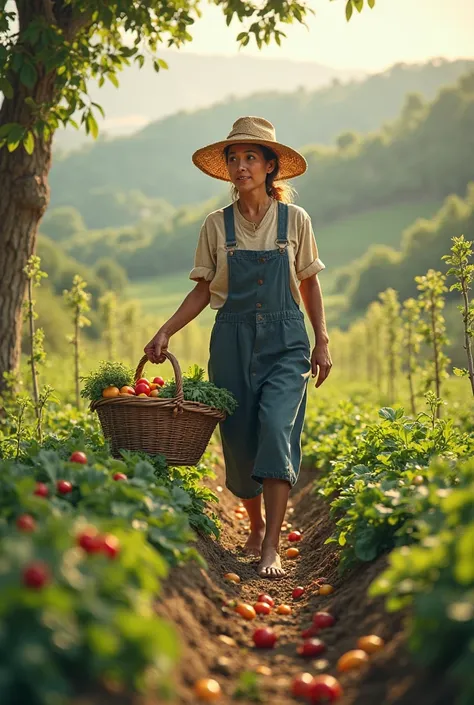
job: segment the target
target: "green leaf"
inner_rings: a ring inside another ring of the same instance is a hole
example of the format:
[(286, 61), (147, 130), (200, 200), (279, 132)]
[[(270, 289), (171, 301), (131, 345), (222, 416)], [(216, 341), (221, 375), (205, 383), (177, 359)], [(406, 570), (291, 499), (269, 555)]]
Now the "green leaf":
[(111, 83), (117, 88), (119, 88), (119, 82), (115, 73), (109, 73), (107, 76)]
[(13, 88), (10, 83), (6, 78), (2, 77), (0, 77), (0, 91), (4, 94), (5, 98), (10, 99), (14, 98), (13, 97)]
[(98, 135), (99, 131), (98, 125), (92, 113), (87, 114), (86, 123), (86, 130), (91, 133), (94, 138), (96, 139)]
[(353, 13), (353, 9), (352, 0), (348, 0), (346, 6), (345, 10), (346, 18), (347, 21), (350, 21), (351, 18)]
[(24, 127), (18, 124), (14, 124), (11, 128), (7, 136), (7, 148), (9, 152), (14, 152), (22, 140), (24, 133)]
[(26, 152), (31, 155), (33, 153), (34, 149), (35, 142), (33, 133), (30, 131), (28, 131), (25, 138), (23, 140), (23, 145), (25, 149)]
[(37, 72), (34, 66), (30, 63), (25, 62), (22, 67), (20, 73), (20, 80), (22, 84), (31, 89), (33, 88), (37, 81), (38, 77)]
[(363, 7), (363, 1), (365, 0), (353, 0), (353, 3), (359, 13), (362, 11)]
[(368, 4), (371, 9), (373, 9), (375, 5), (376, 1), (377, 0), (368, 0)]

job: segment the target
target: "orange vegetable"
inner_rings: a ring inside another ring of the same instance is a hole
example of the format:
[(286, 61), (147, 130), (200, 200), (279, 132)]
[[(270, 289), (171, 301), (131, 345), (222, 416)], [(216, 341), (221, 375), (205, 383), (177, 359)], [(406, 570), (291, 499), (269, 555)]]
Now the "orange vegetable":
[(287, 615), (291, 614), (292, 610), (291, 606), (286, 604), (282, 604), (278, 606), (277, 610), (276, 610), (278, 614)]
[(194, 685), (194, 691), (199, 699), (208, 702), (212, 702), (216, 701), (221, 698), (222, 693), (221, 688), (219, 684), (215, 679), (204, 678), (197, 681)]
[(252, 620), (256, 618), (256, 614), (255, 609), (251, 605), (244, 603), (239, 603), (234, 611), (247, 620)]
[(105, 398), (114, 398), (119, 396), (120, 392), (119, 388), (118, 388), (114, 386), (109, 386), (104, 389), (102, 393), (102, 397)]
[(319, 594), (325, 596), (330, 594), (334, 591), (334, 587), (328, 584), (324, 584), (320, 586), (319, 590)]
[(289, 558), (294, 558), (298, 557), (300, 552), (299, 549), (295, 548), (288, 548), (286, 552), (286, 556)]
[(135, 395), (135, 389), (131, 386), (126, 385), (120, 388), (120, 393), (123, 394)]
[(369, 662), (369, 658), (366, 652), (360, 649), (356, 649), (347, 652), (341, 656), (337, 663), (337, 667), (339, 671), (343, 672), (351, 670), (357, 669)]
[(152, 389), (150, 392), (149, 396), (152, 397), (159, 397), (159, 390), (157, 389)]
[(359, 638), (357, 642), (357, 648), (362, 650), (369, 654), (372, 654), (382, 649), (385, 644), (384, 640), (379, 637), (375, 635), (367, 635)]
[(240, 583), (240, 576), (234, 573), (227, 573), (224, 575), (224, 579), (228, 581), (236, 583)]
[(150, 389), (150, 390), (154, 390), (158, 389), (159, 385), (158, 385), (154, 383), (149, 383)]

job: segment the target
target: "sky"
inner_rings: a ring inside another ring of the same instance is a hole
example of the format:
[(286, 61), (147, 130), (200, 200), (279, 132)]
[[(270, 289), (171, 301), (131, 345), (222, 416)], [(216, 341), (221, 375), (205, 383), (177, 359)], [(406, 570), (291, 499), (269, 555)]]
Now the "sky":
[[(474, 56), (474, 0), (376, 0), (375, 8), (371, 10), (366, 6), (361, 14), (355, 13), (348, 24), (345, 18), (345, 0), (310, 0), (310, 5), (317, 14), (308, 20), (309, 30), (297, 25), (286, 27), (287, 39), (282, 40), (282, 46), (278, 47), (275, 43), (259, 52), (256, 45), (240, 50), (244, 53), (263, 56), (315, 61), (338, 68), (356, 68), (372, 72), (384, 69), (396, 62), (417, 62), (440, 56), (448, 58), (470, 58)], [(237, 54), (239, 50), (234, 37), (243, 29), (237, 21), (226, 27), (222, 11), (216, 6), (202, 3), (203, 16), (190, 31), (194, 39), (183, 51), (204, 54)]]

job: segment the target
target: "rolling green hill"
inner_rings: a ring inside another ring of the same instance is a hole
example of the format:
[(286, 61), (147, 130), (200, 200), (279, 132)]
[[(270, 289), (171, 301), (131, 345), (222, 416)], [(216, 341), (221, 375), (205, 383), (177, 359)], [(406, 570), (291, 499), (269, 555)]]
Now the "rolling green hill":
[[(182, 112), (151, 124), (131, 137), (100, 141), (55, 162), (51, 172), (52, 206), (71, 205), (77, 207), (89, 229), (130, 224), (137, 221), (144, 206), (139, 198), (164, 199), (175, 205), (195, 203), (223, 193), (222, 183), (204, 176), (192, 165), (191, 155), (194, 150), (227, 134), (234, 120), (243, 114), (264, 115), (275, 123), (279, 140), (297, 146), (332, 143), (340, 133), (349, 130), (364, 133), (379, 129), (384, 122), (393, 119), (400, 113), (407, 93), (416, 92), (428, 99), (432, 99), (442, 85), (451, 83), (473, 66), (474, 62), (465, 60), (450, 62), (437, 60), (423, 65), (396, 65), (385, 72), (360, 81), (337, 83), (316, 91), (297, 90), (292, 93), (259, 93), (246, 98), (230, 99), (209, 108), (190, 113)], [(305, 183), (304, 178), (298, 181), (298, 188)]]

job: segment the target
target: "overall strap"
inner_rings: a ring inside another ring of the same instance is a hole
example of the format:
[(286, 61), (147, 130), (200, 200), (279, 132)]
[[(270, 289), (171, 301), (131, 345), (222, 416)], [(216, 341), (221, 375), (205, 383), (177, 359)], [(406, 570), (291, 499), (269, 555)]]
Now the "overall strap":
[(234, 212), (234, 207), (232, 203), (231, 205), (225, 207), (223, 211), (224, 215), (225, 230), (226, 240), (226, 250), (231, 250), (236, 249), (237, 245), (235, 229)]
[(287, 238), (288, 230), (288, 205), (279, 201), (277, 202), (278, 210), (278, 224), (276, 244), (279, 249), (281, 254), (285, 250), (288, 244), (288, 236)]

